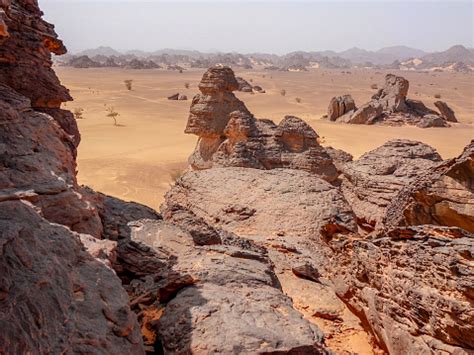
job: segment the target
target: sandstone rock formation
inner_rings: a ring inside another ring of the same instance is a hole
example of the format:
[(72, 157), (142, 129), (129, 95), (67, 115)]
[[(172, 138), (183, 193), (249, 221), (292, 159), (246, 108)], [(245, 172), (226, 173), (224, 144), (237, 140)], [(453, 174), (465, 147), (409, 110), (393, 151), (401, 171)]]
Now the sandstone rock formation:
[(213, 167), (236, 166), (250, 167), (258, 169), (290, 168), (310, 171), (319, 175), (329, 181), (334, 181), (337, 176), (336, 170), (329, 156), (316, 140), (318, 136), (310, 126), (300, 119), (294, 116), (287, 116), (277, 125), (270, 120), (260, 119), (255, 119), (242, 102), (231, 93), (238, 88), (238, 83), (231, 69), (226, 67), (215, 67), (210, 69), (205, 73), (199, 86), (201, 93), (195, 96), (191, 105), (190, 114), (185, 132), (198, 135), (199, 139), (195, 151), (189, 159), (192, 169), (205, 169)]
[(238, 84), (238, 88), (237, 89), (238, 91), (247, 92), (253, 92), (253, 90), (251, 84), (247, 81), (241, 77), (236, 77), (236, 80)]
[(343, 301), (349, 304), (354, 311), (372, 331), (378, 341), (389, 354), (428, 353), (471, 354), (474, 344), (474, 312), (472, 307), (474, 274), (469, 264), (473, 246), (474, 235), (462, 229), (426, 225), (417, 227), (403, 227), (392, 230), (372, 241), (358, 238), (346, 238), (330, 243), (339, 257), (334, 265), (336, 292)]
[(334, 121), (338, 118), (347, 114), (352, 114), (356, 109), (355, 102), (353, 98), (349, 95), (345, 95), (341, 96), (332, 98), (329, 105), (327, 117), (330, 121)]
[(438, 153), (428, 145), (419, 142), (399, 139), (390, 141), (380, 147), (361, 156), (358, 160), (346, 163), (342, 168), (341, 185), (341, 190), (357, 216), (360, 225), (370, 230), (385, 216), (386, 208), (401, 189), (415, 180), (421, 174), (438, 163), (442, 160)]
[[(0, 129), (0, 353), (169, 353), (254, 353), (309, 354), (349, 353), (434, 353), (467, 354), (474, 350), (473, 273), (474, 224), (473, 209), (474, 140), (457, 159), (443, 162), (434, 149), (422, 143), (396, 139), (354, 161), (348, 153), (332, 148), (320, 147), (317, 134), (300, 118), (287, 115), (279, 124), (255, 118), (232, 93), (239, 86), (230, 68), (210, 68), (199, 85), (201, 93), (194, 98), (186, 132), (199, 135), (198, 146), (190, 161), (194, 168), (181, 177), (168, 193), (161, 214), (140, 204), (125, 202), (77, 185), (75, 155), (80, 138), (73, 116), (59, 105), (71, 98), (51, 70), (50, 52), (66, 52), (50, 25), (44, 22), (35, 0), (0, 0)], [(404, 82), (396, 79), (389, 84), (400, 96), (381, 93), (377, 99), (383, 110), (403, 110)], [(411, 101), (404, 99), (410, 113)]]
[(456, 122), (454, 114), (445, 103), (441, 102), (435, 103), (441, 114), (426, 107), (421, 101), (413, 100), (407, 98), (409, 83), (405, 78), (391, 74), (387, 74), (384, 86), (373, 96), (370, 101), (356, 109), (354, 101), (350, 95), (346, 95), (332, 98), (328, 110), (327, 118), (332, 121), (355, 124), (373, 124), (402, 125), (404, 124), (415, 125), (421, 128), (436, 127), (449, 127), (448, 122)]
[(438, 109), (444, 119), (449, 122), (458, 122), (453, 110), (446, 103), (442, 101), (438, 101), (434, 102), (434, 104)]
[(403, 188), (389, 206), (384, 223), (386, 227), (406, 226), (428, 224), (460, 227), (474, 234), (474, 141), (471, 142), (459, 157), (420, 172), (417, 180)]

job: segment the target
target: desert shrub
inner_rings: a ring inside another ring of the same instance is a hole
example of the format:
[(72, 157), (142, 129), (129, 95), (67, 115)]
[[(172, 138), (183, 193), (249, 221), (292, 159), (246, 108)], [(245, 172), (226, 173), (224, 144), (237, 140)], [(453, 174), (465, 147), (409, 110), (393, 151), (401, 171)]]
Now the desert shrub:
[(371, 89), (377, 90), (375, 89), (378, 89), (378, 85), (376, 84), (371, 84), (370, 88), (371, 86)]
[(190, 83), (189, 82), (185, 82), (184, 86), (185, 86), (186, 89), (189, 89), (190, 85)]
[(182, 74), (183, 72), (182, 68), (181, 70), (180, 68), (179, 73)]
[(170, 185), (174, 185), (185, 172), (185, 170), (177, 168), (172, 170), (171, 169), (170, 174), (171, 181)]
[(267, 75), (262, 75), (262, 78), (265, 78), (266, 76)]
[(286, 90), (284, 89), (283, 88), (280, 92), (281, 96), (285, 96), (286, 94)]
[(296, 97), (295, 100), (297, 103), (301, 103), (302, 101), (302, 99), (298, 97)]
[(440, 99), (441, 98), (441, 94), (437, 93), (434, 95), (435, 98)]
[(133, 80), (129, 79), (128, 80), (124, 80), (124, 83), (127, 89), (127, 90), (131, 91), (132, 90)]
[(120, 114), (113, 109), (115, 108), (111, 106), (106, 108), (107, 115), (105, 116), (112, 118), (114, 122), (114, 125), (117, 126), (117, 118)]
[(249, 82), (253, 82), (253, 79), (251, 78), (250, 77)]
[(76, 120), (85, 118), (83, 117), (84, 109), (79, 107), (80, 108), (75, 108), (73, 112), (73, 114)]

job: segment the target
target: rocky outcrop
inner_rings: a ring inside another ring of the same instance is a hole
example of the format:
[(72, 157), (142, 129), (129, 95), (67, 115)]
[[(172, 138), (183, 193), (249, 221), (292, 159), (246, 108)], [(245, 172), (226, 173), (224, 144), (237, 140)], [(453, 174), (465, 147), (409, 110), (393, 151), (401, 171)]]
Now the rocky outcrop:
[[(178, 256), (171, 272), (185, 277), (176, 277), (174, 284), (169, 284), (170, 276), (158, 287), (158, 291), (150, 294), (148, 298), (157, 293), (162, 302), (169, 302), (157, 310), (163, 314), (155, 319), (154, 325), (165, 353), (229, 353), (236, 352), (246, 353), (255, 352), (262, 353), (277, 352), (290, 353), (295, 352), (311, 354), (330, 354), (323, 344), (323, 335), (318, 328), (305, 320), (292, 306), (291, 300), (284, 295), (273, 271), (273, 267), (264, 249), (227, 232), (222, 239), (206, 245), (197, 244), (190, 232), (175, 225), (164, 222), (141, 221), (134, 224), (132, 234), (133, 241), (149, 247), (152, 252)], [(178, 207), (167, 211), (168, 216), (172, 221), (176, 213), (183, 213)], [(297, 332), (290, 331), (298, 328)], [(151, 309), (144, 308), (145, 312)]]
[(433, 103), (438, 109), (441, 115), (446, 121), (451, 122), (458, 122), (458, 121), (453, 110), (448, 106), (446, 102), (441, 101), (437, 101)]
[(134, 69), (138, 70), (149, 69), (159, 69), (162, 67), (154, 62), (155, 61), (149, 60), (145, 60), (137, 59), (135, 58), (124, 64), (124, 67), (128, 69)]
[(277, 125), (270, 120), (260, 119), (255, 119), (242, 102), (236, 98), (232, 92), (238, 88), (238, 83), (231, 69), (224, 67), (215, 67), (210, 69), (205, 73), (199, 86), (201, 93), (195, 96), (191, 105), (190, 114), (185, 132), (198, 135), (199, 139), (195, 150), (189, 160), (192, 169), (205, 169), (213, 167), (221, 167), (236, 166), (263, 169), (288, 168), (306, 170), (319, 175), (329, 181), (334, 181), (337, 176), (336, 170), (329, 156), (316, 140), (317, 134), (310, 126), (300, 119), (294, 116), (287, 116)]
[(387, 74), (384, 86), (376, 94), (372, 96), (371, 100), (357, 109), (350, 95), (332, 98), (328, 110), (327, 118), (333, 121), (354, 124), (370, 124), (402, 125), (407, 124), (417, 126), (421, 128), (436, 127), (449, 127), (448, 122), (452, 122), (453, 117), (446, 108), (448, 106), (440, 105), (441, 115), (425, 106), (421, 101), (413, 100), (407, 98), (409, 83), (405, 78), (391, 74)]
[(474, 312), (472, 307), (474, 276), (470, 262), (470, 257), (474, 243), (474, 235), (462, 229), (424, 225), (425, 226), (396, 228), (372, 241), (355, 238), (334, 240), (330, 243), (338, 257), (334, 264), (336, 292), (342, 300), (350, 305), (352, 309), (372, 331), (378, 341), (389, 354), (429, 353), (470, 354), (474, 346)]
[(360, 225), (369, 230), (381, 221), (386, 212), (386, 208), (401, 189), (416, 180), (418, 176), (437, 164), (442, 160), (438, 153), (431, 147), (420, 142), (405, 140), (392, 140), (378, 148), (363, 155), (356, 161), (346, 163), (342, 168), (341, 185), (341, 190), (357, 216)]
[(420, 172), (416, 181), (404, 187), (389, 206), (384, 222), (385, 228), (393, 228), (399, 226), (405, 226), (429, 224), (460, 227), (474, 234), (474, 142), (473, 140), (459, 157)]
[(337, 97), (333, 97), (330, 102), (328, 109), (327, 117), (330, 121), (334, 121), (338, 118), (347, 114), (353, 113), (356, 109), (355, 102), (351, 95), (344, 95)]
[(238, 86), (237, 90), (243, 92), (253, 92), (252, 85), (247, 81), (241, 77), (236, 77), (236, 80), (238, 84)]
[(68, 65), (73, 67), (76, 68), (95, 68), (102, 67), (101, 63), (94, 61), (86, 55), (75, 57), (74, 57), (69, 61)]
[(128, 297), (116, 275), (99, 260), (94, 259), (84, 248), (80, 235), (61, 225), (51, 223), (43, 218), (31, 205), (23, 201), (2, 201), (0, 205), (0, 267), (2, 271), (0, 279), (0, 302), (2, 313), (0, 320), (0, 348), (7, 353), (63, 353), (71, 351), (78, 353), (129, 353), (144, 354), (141, 336), (135, 314), (129, 310)]
[[(95, 203), (95, 194), (79, 186), (76, 180), (76, 148), (80, 138), (75, 121), (70, 112), (59, 108), (61, 103), (70, 99), (67, 90), (61, 86), (51, 67), (50, 51), (60, 55), (66, 51), (57, 38), (52, 26), (41, 19), (42, 14), (35, 1), (2, 1), (0, 5), (6, 14), (4, 20), (11, 33), (0, 48), (2, 63), (0, 67), (0, 222), (0, 260), (2, 272), (0, 279), (0, 300), (2, 311), (0, 331), (0, 348), (6, 353), (119, 352), (143, 354), (144, 349), (136, 317), (130, 310), (128, 297), (110, 266), (122, 258), (115, 242), (99, 239), (112, 233), (104, 221), (113, 219), (108, 210), (101, 210)], [(122, 213), (121, 230), (125, 229), (125, 217)]]

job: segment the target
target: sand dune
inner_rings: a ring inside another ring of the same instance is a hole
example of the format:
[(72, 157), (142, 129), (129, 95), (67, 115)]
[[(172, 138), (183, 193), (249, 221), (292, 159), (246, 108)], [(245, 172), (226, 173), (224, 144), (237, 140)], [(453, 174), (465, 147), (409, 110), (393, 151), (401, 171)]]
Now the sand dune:
[[(182, 72), (151, 70), (95, 69), (78, 69), (59, 67), (55, 69), (64, 85), (70, 89), (75, 101), (65, 105), (67, 109), (84, 108), (84, 119), (78, 121), (82, 137), (78, 158), (79, 182), (100, 191), (123, 199), (137, 201), (157, 209), (172, 182), (187, 166), (187, 158), (194, 148), (197, 137), (183, 134), (191, 101), (168, 101), (167, 96), (180, 92), (191, 98), (198, 92), (197, 85), (204, 71), (199, 68)], [(399, 72), (410, 81), (409, 97), (423, 101), (432, 109), (436, 93), (454, 109), (460, 122), (450, 128), (430, 128), (347, 125), (328, 122), (319, 119), (326, 111), (331, 96), (351, 93), (358, 105), (366, 102), (375, 91), (369, 87), (375, 83), (382, 86), (386, 72), (371, 70), (350, 70), (350, 75), (337, 70), (324, 70), (319, 69), (306, 72), (269, 72), (253, 70), (237, 71), (236, 74), (266, 89), (266, 94), (236, 93), (258, 118), (269, 118), (277, 122), (290, 113), (308, 121), (323, 139), (324, 144), (345, 150), (357, 157), (393, 138), (405, 138), (419, 140), (435, 147), (444, 158), (450, 158), (459, 154), (461, 150), (474, 136), (474, 83), (471, 75), (447, 73), (428, 74), (412, 72)], [(106, 116), (106, 106), (113, 106), (120, 115), (118, 119), (119, 126), (114, 126), (112, 120)], [(133, 90), (127, 92), (123, 80), (133, 79)], [(279, 94), (282, 89), (286, 90), (286, 96)], [(186, 82), (190, 83), (189, 90), (184, 87)], [(301, 103), (296, 102), (296, 97), (301, 98)]]

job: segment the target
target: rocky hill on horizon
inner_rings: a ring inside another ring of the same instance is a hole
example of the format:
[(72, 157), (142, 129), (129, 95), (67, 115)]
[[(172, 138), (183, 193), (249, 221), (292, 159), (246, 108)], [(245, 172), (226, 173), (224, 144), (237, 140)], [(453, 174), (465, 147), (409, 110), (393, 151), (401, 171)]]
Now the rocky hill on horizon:
[[(189, 159), (189, 168), (168, 191), (160, 211), (102, 194), (78, 183), (76, 159), (81, 136), (72, 113), (60, 106), (72, 99), (68, 89), (62, 86), (52, 67), (51, 53), (64, 56), (66, 49), (50, 24), (44, 21), (37, 0), (0, 0), (0, 354), (332, 354), (336, 353), (409, 354), (471, 354), (474, 350), (474, 182), (474, 139), (454, 159), (444, 160), (429, 144), (396, 138), (354, 160), (348, 152), (320, 145), (318, 133), (302, 119), (287, 115), (278, 125), (268, 119), (256, 117), (234, 93), (240, 86), (231, 67), (213, 66), (205, 71), (192, 101), (185, 133), (197, 135), (197, 144)], [(378, 95), (380, 105), (387, 95)]]
[(100, 47), (83, 51), (57, 60), (63, 64), (75, 67), (86, 67), (82, 65), (76, 66), (77, 58), (88, 58), (84, 60), (90, 61), (89, 67), (108, 67), (107, 60), (111, 60), (123, 67), (131, 67), (128, 63), (132, 60), (141, 61), (151, 61), (158, 66), (177, 65), (177, 64), (197, 68), (207, 68), (216, 64), (220, 64), (238, 68), (250, 69), (254, 67), (270, 68), (279, 70), (302, 71), (312, 68), (343, 68), (362, 67), (384, 69), (431, 70), (441, 70), (463, 72), (471, 72), (474, 67), (474, 54), (472, 50), (460, 45), (456, 45), (442, 52), (430, 53), (405, 46), (395, 46), (383, 48), (376, 51), (369, 51), (355, 47), (341, 52), (327, 51), (320, 51), (312, 52), (298, 51), (280, 55), (260, 53), (243, 54), (234, 52), (230, 53), (204, 53), (193, 50), (185, 50), (165, 49), (149, 52), (138, 50), (126, 51), (122, 53), (110, 47)]

